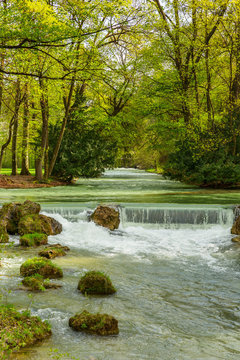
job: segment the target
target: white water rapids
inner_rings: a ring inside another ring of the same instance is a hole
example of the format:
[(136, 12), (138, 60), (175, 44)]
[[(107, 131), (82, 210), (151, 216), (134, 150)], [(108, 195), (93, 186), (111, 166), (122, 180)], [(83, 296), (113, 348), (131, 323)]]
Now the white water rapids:
[[(1, 281), (2, 301), (14, 303), (19, 309), (29, 307), (33, 313), (51, 322), (53, 334), (51, 338), (29, 349), (25, 349), (19, 354), (15, 354), (14, 359), (31, 360), (61, 359), (66, 360), (215, 360), (238, 360), (240, 356), (240, 304), (239, 300), (240, 256), (240, 246), (231, 242), (230, 228), (234, 219), (233, 206), (207, 205), (183, 205), (122, 203), (120, 207), (121, 215), (121, 224), (119, 230), (111, 232), (88, 221), (87, 214), (92, 210), (95, 204), (73, 203), (68, 202), (64, 204), (50, 203), (42, 204), (42, 212), (57, 219), (63, 226), (63, 232), (56, 236), (49, 236), (49, 243), (58, 243), (69, 246), (71, 250), (67, 256), (53, 260), (63, 269), (64, 277), (59, 281), (63, 288), (33, 294), (29, 299), (29, 293), (19, 289), (21, 278), (19, 274), (20, 265), (28, 258), (37, 255), (39, 249), (24, 249), (14, 245), (8, 252), (2, 254)], [(118, 319), (120, 334), (116, 337), (98, 337), (72, 331), (68, 325), (68, 319), (77, 312), (84, 310), (112, 314)], [(78, 279), (88, 270), (98, 270), (109, 274), (118, 292), (110, 297), (84, 296), (77, 290)], [(14, 236), (10, 238), (17, 246), (19, 238)]]

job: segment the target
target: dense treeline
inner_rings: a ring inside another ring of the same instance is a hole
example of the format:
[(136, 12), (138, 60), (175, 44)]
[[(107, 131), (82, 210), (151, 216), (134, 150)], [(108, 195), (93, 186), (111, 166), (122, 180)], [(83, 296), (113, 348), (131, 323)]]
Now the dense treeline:
[(11, 167), (13, 175), (17, 173), (17, 168), (21, 167), (21, 174), (29, 174), (29, 166), (34, 167), (38, 180), (54, 175), (67, 179), (78, 176), (98, 176), (106, 166), (134, 166), (162, 168), (166, 175), (176, 179), (203, 185), (230, 185), (240, 182), (239, 154), (240, 146), (240, 114), (239, 110), (240, 76), (240, 6), (238, 1), (216, 0), (127, 1), (95, 1), (59, 0), (55, 1), (35, 0), (2, 0), (0, 12), (0, 167)]

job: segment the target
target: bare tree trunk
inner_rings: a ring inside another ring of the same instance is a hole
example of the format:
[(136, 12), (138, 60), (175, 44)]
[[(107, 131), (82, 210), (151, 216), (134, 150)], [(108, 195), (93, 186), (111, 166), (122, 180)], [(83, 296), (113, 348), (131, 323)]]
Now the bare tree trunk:
[(17, 144), (18, 126), (19, 114), (19, 110), (21, 99), (20, 85), (20, 81), (18, 80), (17, 79), (16, 86), (15, 106), (15, 115), (13, 127), (12, 138), (12, 175), (17, 175)]
[(22, 134), (22, 162), (21, 175), (30, 175), (29, 168), (29, 85), (27, 82), (25, 85), (24, 106), (23, 122), (22, 127), (23, 125)]
[(42, 170), (43, 164), (44, 155), (46, 148), (47, 144), (48, 132), (48, 119), (49, 115), (48, 102), (47, 87), (42, 78), (40, 78), (39, 81), (41, 92), (40, 102), (42, 117), (42, 130), (41, 141), (41, 145), (36, 158), (35, 165), (35, 173), (36, 177), (38, 180), (42, 180), (43, 176)]

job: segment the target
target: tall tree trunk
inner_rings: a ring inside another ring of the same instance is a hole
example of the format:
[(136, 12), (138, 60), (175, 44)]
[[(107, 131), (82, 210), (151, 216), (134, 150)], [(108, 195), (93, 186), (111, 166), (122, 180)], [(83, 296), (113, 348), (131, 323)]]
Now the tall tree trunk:
[(73, 92), (75, 84), (75, 76), (74, 76), (71, 81), (70, 89), (69, 92), (66, 103), (65, 108), (65, 113), (62, 124), (59, 136), (55, 147), (53, 153), (51, 161), (49, 167), (49, 176), (51, 176), (53, 169), (55, 165), (56, 161), (59, 151), (62, 141), (66, 126), (69, 116), (71, 106), (71, 102), (73, 94)]
[(35, 164), (35, 175), (38, 180), (42, 180), (43, 176), (42, 170), (43, 164), (44, 155), (46, 148), (47, 144), (48, 132), (48, 120), (49, 116), (48, 101), (47, 88), (46, 84), (42, 78), (40, 78), (39, 81), (41, 92), (40, 102), (42, 118), (42, 126), (41, 143), (40, 148), (37, 154)]
[(22, 162), (21, 175), (30, 175), (29, 168), (29, 85), (27, 82), (25, 85), (24, 106), (23, 122), (22, 127)]
[(15, 108), (15, 117), (13, 126), (12, 141), (12, 175), (17, 175), (17, 140), (18, 130), (19, 110), (21, 99), (20, 86), (20, 82), (21, 81), (17, 80), (16, 85)]
[[(0, 73), (0, 115), (1, 113), (2, 107), (3, 91), (3, 80), (4, 78), (2, 73)], [(3, 51), (0, 55), (0, 68), (4, 68), (4, 54)]]
[(8, 134), (8, 136), (6, 142), (1, 146), (0, 157), (0, 172), (2, 168), (3, 157), (6, 149), (10, 143), (12, 138), (13, 126), (15, 122), (15, 118), (18, 117), (18, 114), (21, 103), (23, 100), (23, 98), (19, 98), (19, 103), (16, 102), (16, 97), (17, 99), (18, 94), (16, 94), (15, 103), (16, 104), (15, 106), (14, 113), (9, 123)]

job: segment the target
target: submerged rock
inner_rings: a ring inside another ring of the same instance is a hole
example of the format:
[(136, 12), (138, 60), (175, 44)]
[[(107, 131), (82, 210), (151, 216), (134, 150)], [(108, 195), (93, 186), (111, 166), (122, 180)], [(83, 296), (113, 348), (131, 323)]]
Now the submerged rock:
[(54, 245), (50, 245), (38, 253), (39, 256), (44, 257), (50, 259), (52, 259), (56, 257), (64, 256), (66, 255), (66, 251), (67, 251), (71, 250), (66, 246), (63, 246), (59, 244), (52, 244)]
[(103, 273), (96, 271), (89, 271), (81, 278), (78, 284), (78, 288), (83, 294), (92, 295), (109, 295), (115, 293), (116, 291), (109, 277)]
[(21, 218), (18, 224), (18, 231), (20, 235), (22, 235), (32, 233), (43, 233), (47, 235), (56, 235), (62, 232), (62, 225), (56, 220), (50, 217), (43, 215), (33, 214), (35, 215), (27, 215)]
[(238, 216), (232, 227), (231, 231), (231, 235), (232, 234), (240, 235), (240, 216)]
[(31, 316), (28, 311), (20, 312), (16, 310), (13, 306), (7, 305), (1, 305), (0, 308), (0, 358), (5, 358), (4, 351), (17, 350), (23, 347), (32, 345), (37, 342), (49, 337), (51, 333), (50, 325), (46, 322), (41, 320), (39, 317)]
[(232, 238), (232, 242), (239, 243), (240, 245), (240, 236), (239, 236)]
[(40, 291), (44, 291), (47, 289), (55, 289), (60, 287), (62, 286), (54, 283), (50, 283), (49, 280), (45, 280), (43, 276), (39, 274), (37, 274), (30, 276), (26, 277), (22, 280), (22, 284), (28, 289), (26, 290)]
[(117, 335), (119, 332), (118, 326), (118, 322), (113, 316), (105, 314), (92, 314), (84, 310), (81, 314), (77, 314), (69, 319), (69, 325), (73, 330), (77, 331), (81, 331), (89, 333), (103, 336), (110, 335)]
[(34, 233), (30, 234), (25, 234), (20, 237), (20, 244), (23, 246), (28, 246), (26, 247), (34, 246), (38, 246), (47, 244), (48, 240), (48, 236), (45, 234), (37, 233)]
[(53, 278), (51, 279), (57, 278), (61, 278), (63, 277), (63, 273), (61, 268), (54, 264), (49, 260), (42, 258), (34, 257), (36, 258), (29, 259), (22, 264), (20, 268), (20, 272), (21, 276), (25, 277), (30, 276), (37, 274), (39, 274), (45, 278)]
[(90, 219), (96, 223), (96, 224), (107, 228), (111, 230), (118, 229), (120, 222), (119, 211), (114, 208), (106, 206), (98, 206), (90, 217)]

